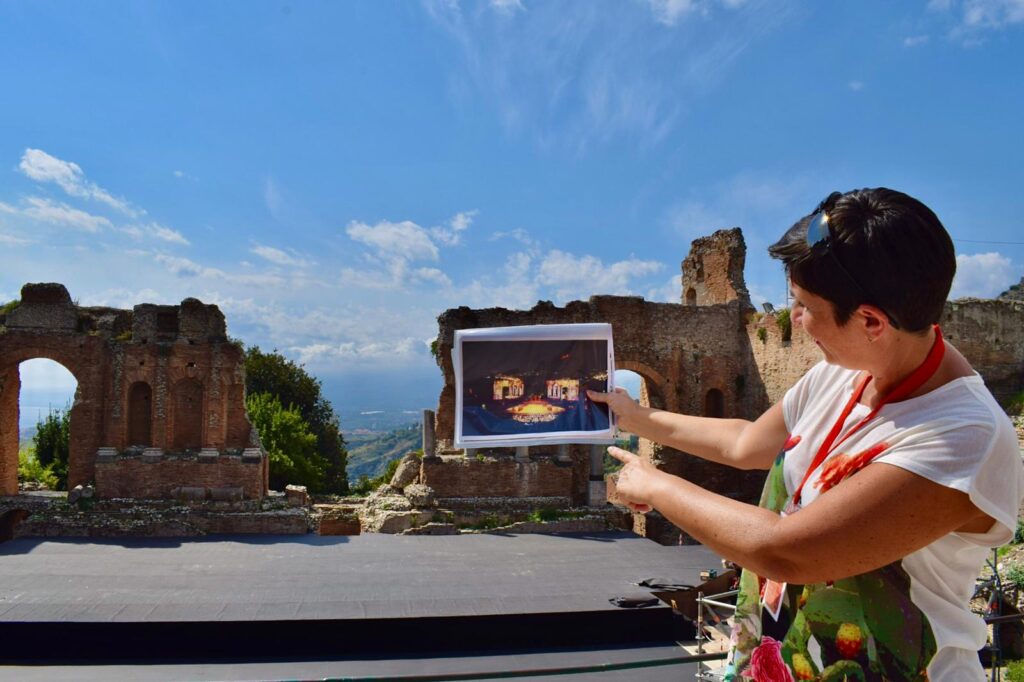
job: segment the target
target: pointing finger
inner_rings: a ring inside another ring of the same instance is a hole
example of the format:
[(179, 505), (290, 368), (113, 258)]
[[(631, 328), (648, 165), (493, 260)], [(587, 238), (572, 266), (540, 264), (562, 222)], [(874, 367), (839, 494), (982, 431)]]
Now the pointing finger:
[(625, 450), (614, 446), (609, 446), (607, 451), (611, 456), (625, 464), (627, 464), (637, 459), (637, 456)]

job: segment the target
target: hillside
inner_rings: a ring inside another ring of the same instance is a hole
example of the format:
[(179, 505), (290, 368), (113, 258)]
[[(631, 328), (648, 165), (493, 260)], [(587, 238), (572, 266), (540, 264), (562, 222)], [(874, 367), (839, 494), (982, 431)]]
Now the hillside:
[(354, 483), (360, 476), (365, 475), (372, 478), (381, 474), (389, 461), (421, 448), (421, 429), (419, 425), (414, 424), (385, 432), (357, 433), (345, 434), (348, 452), (347, 473), (349, 481)]

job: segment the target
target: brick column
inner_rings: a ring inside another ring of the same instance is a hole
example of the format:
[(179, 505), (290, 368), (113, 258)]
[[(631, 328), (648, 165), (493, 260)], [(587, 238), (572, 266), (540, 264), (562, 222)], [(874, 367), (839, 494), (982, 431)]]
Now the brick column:
[(18, 459), (19, 431), (18, 427), (19, 415), (20, 378), (18, 365), (16, 364), (0, 373), (0, 495), (17, 495), (18, 491), (17, 471)]

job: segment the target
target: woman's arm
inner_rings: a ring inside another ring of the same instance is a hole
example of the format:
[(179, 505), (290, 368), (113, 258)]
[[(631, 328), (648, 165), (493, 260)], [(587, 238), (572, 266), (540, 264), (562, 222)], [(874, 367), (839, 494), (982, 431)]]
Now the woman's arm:
[(696, 455), (707, 460), (741, 469), (768, 469), (783, 446), (788, 435), (783, 415), (781, 403), (776, 404), (755, 421), (698, 417), (639, 406), (624, 389), (617, 389), (613, 394), (588, 391), (589, 397), (596, 402), (606, 403), (615, 414), (621, 429), (664, 445)]
[(949, 533), (970, 526), (970, 530), (987, 530), (994, 521), (974, 506), (966, 494), (886, 463), (873, 463), (820, 496), (813, 504), (786, 517), (712, 493), (684, 480), (661, 471), (643, 459), (618, 448), (609, 448), (609, 453), (624, 463), (615, 488), (620, 500), (639, 510), (648, 504), (711, 550), (767, 578), (782, 582), (802, 584), (834, 580), (876, 569), (899, 559)]

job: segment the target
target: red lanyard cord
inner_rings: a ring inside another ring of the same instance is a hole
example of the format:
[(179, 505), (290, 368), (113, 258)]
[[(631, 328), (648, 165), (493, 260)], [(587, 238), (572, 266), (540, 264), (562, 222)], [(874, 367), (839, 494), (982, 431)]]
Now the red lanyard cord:
[(799, 504), (802, 490), (813, 472), (835, 449), (877, 415), (885, 404), (902, 401), (922, 386), (936, 373), (944, 356), (945, 346), (941, 331), (938, 326), (934, 324), (935, 340), (924, 362), (880, 400), (877, 406), (865, 417), (858, 422), (843, 438), (836, 442), (837, 438), (854, 407), (859, 401), (873, 377), (868, 375), (859, 383), (820, 447), (792, 498), (794, 504)]

